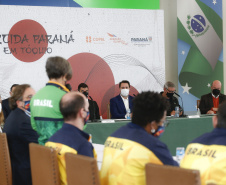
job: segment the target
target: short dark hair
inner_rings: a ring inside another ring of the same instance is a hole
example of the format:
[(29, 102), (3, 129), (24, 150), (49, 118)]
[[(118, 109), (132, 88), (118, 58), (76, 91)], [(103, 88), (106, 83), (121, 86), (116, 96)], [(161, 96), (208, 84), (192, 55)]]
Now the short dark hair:
[(225, 112), (226, 108), (226, 101), (225, 101), (223, 102), (222, 102), (219, 106), (217, 114), (218, 122), (216, 127), (219, 128), (225, 128), (226, 130), (226, 110)]
[(88, 88), (88, 85), (84, 83), (80, 83), (78, 86), (78, 90), (79, 92), (81, 88)]
[[(60, 102), (60, 110), (63, 116), (65, 121), (67, 121), (72, 120), (77, 118), (77, 115), (80, 109), (85, 107), (85, 102), (84, 98), (81, 95), (77, 94), (74, 92), (70, 92), (66, 94), (62, 97), (62, 98)], [(64, 96), (69, 95), (69, 93), (71, 94), (71, 98), (66, 100), (64, 100)]]
[(126, 80), (122, 80), (119, 84), (119, 88), (120, 88), (122, 83), (127, 83), (129, 86), (130, 88), (130, 82)]
[(57, 56), (55, 57), (50, 57), (47, 59), (46, 66), (46, 71), (49, 78), (50, 79), (57, 79), (61, 77), (66, 75), (66, 80), (70, 80), (72, 77), (72, 69), (70, 63), (65, 59), (61, 57)]
[(26, 89), (30, 87), (32, 87), (28, 84), (24, 84), (20, 85), (17, 85), (13, 93), (13, 94), (9, 99), (9, 105), (12, 110), (16, 109), (17, 108), (17, 104), (16, 101), (19, 101), (17, 100), (22, 101), (23, 99), (23, 95)]
[(15, 87), (19, 85), (20, 84), (13, 84), (10, 88), (11, 93), (13, 88), (14, 87)]
[(147, 124), (153, 122), (151, 121), (156, 121), (157, 123), (161, 120), (164, 115), (164, 113), (167, 109), (168, 107), (168, 103), (166, 99), (158, 93), (157, 92), (153, 92), (147, 91), (149, 92), (143, 92), (139, 94), (134, 98), (133, 102), (133, 106), (132, 121), (133, 123), (142, 126), (140, 127), (145, 127)]

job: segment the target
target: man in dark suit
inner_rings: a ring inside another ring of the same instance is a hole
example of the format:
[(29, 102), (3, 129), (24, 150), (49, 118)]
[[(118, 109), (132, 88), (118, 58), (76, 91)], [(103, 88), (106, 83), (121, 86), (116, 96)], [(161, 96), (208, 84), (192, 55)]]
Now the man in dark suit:
[(90, 115), (89, 120), (94, 121), (100, 119), (99, 110), (99, 108), (96, 102), (96, 101), (93, 100), (91, 96), (89, 96), (89, 89), (87, 84), (83, 83), (81, 83), (80, 85), (79, 83), (78, 90), (78, 91), (82, 93), (88, 98), (89, 104), (89, 111)]
[[(7, 118), (11, 111), (10, 107), (9, 106), (9, 98), (8, 98), (2, 101), (2, 108), (5, 121), (6, 119)], [(9, 91), (10, 97), (11, 97), (13, 93), (14, 89), (15, 91), (16, 86), (18, 86), (18, 84), (13, 84), (10, 89), (10, 93)]]
[(30, 119), (29, 113), (30, 105), (30, 99), (35, 93), (34, 89), (32, 89), (29, 84), (19, 85), (13, 92), (13, 94), (10, 100), (10, 106), (12, 110), (5, 123), (3, 130), (7, 135), (10, 156), (12, 169), (13, 185), (32, 185), (31, 174), (30, 164), (29, 149), (29, 143), (33, 142), (38, 144), (38, 136), (36, 132), (32, 129)]
[(133, 97), (129, 95), (130, 85), (129, 81), (125, 80), (124, 80), (119, 83), (120, 93), (119, 95), (115, 97), (110, 100), (110, 106), (111, 118), (114, 119), (125, 119), (126, 117), (127, 112), (129, 109), (131, 114), (133, 106), (132, 102), (133, 98)]
[(225, 95), (220, 93), (221, 89), (221, 82), (217, 80), (216, 80), (212, 82), (211, 89), (211, 93), (209, 93), (205, 95), (202, 96), (201, 99), (200, 103), (199, 108), (201, 112), (201, 114), (215, 114), (217, 113), (219, 104), (226, 100), (226, 96)]

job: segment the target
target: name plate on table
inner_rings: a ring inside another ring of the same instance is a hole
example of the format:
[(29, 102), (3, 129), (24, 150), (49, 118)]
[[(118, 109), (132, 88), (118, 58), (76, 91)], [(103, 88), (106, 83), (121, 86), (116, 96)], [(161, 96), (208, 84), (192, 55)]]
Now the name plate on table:
[(186, 116), (189, 118), (200, 118), (200, 115), (189, 115), (191, 116)]
[(111, 119), (105, 119), (100, 122), (102, 123), (115, 123), (115, 120)]

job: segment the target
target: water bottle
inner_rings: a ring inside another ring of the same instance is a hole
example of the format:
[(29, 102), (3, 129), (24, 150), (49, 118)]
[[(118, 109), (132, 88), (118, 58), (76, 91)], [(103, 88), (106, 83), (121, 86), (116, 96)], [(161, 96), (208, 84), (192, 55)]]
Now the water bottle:
[(130, 114), (131, 113), (129, 108), (128, 110), (127, 108), (126, 119), (131, 119)]
[(199, 108), (198, 107), (197, 114), (198, 115), (199, 115), (200, 117), (201, 113)]
[(179, 112), (180, 114), (179, 107), (180, 106), (176, 106), (175, 109), (175, 117), (179, 117)]
[(183, 147), (177, 147), (176, 150), (176, 159), (179, 164), (180, 162), (183, 158), (185, 153), (185, 148)]

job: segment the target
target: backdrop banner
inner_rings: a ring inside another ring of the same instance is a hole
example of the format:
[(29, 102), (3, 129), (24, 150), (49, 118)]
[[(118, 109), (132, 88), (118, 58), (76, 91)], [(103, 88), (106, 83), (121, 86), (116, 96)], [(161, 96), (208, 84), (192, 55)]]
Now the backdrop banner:
[(71, 63), (73, 70), (73, 78), (69, 82), (74, 90), (77, 90), (77, 85), (83, 82), (89, 86), (90, 95), (99, 105), (101, 114), (106, 119), (107, 104), (111, 98), (119, 94), (118, 83), (122, 80), (129, 80), (131, 84), (131, 89), (130, 94), (134, 95), (139, 92), (148, 90), (161, 91), (165, 80), (164, 27), (164, 16), (162, 10), (142, 10), (120, 9), (104, 9), (86, 8), (54, 7), (13, 6), (1, 5), (0, 7), (1, 15), (0, 20), (1, 24), (0, 31), (0, 78), (1, 82), (0, 91), (3, 99), (7, 97), (11, 85), (15, 83), (21, 84), (26, 83), (30, 84), (34, 87), (36, 91), (43, 87), (48, 80), (45, 70), (45, 64), (48, 57), (53, 56), (61, 56), (67, 59)]
[(215, 0), (211, 1), (201, 0), (183, 0), (185, 1), (177, 0), (178, 30), (178, 72), (179, 80), (178, 85), (179, 89), (179, 93), (183, 98), (185, 111), (192, 111), (196, 110), (196, 102), (203, 95), (211, 92), (211, 83), (215, 80), (220, 80), (222, 83), (222, 94), (224, 89), (223, 76), (223, 44), (222, 11), (222, 0)]

